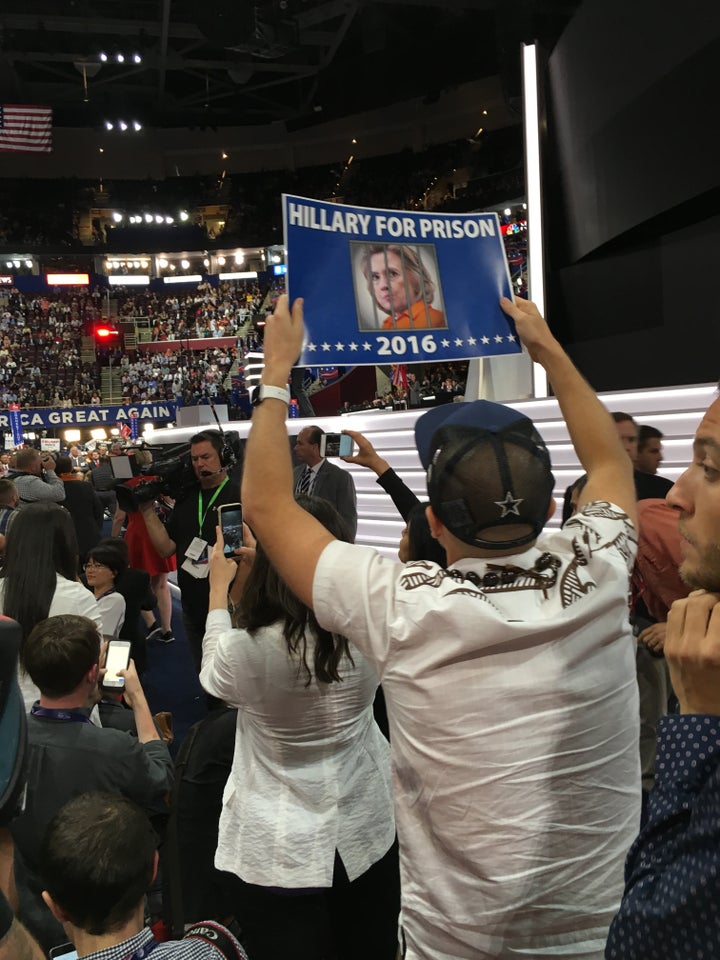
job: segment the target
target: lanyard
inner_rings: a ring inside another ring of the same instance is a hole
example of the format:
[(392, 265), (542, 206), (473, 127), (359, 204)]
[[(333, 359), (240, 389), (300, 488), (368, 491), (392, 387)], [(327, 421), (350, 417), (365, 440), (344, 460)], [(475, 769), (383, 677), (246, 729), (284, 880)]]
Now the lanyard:
[(202, 539), (202, 533), (205, 520), (213, 504), (228, 481), (228, 477), (226, 476), (216, 490), (209, 502), (203, 514), (202, 509), (202, 488), (198, 493), (198, 519), (199, 531), (198, 536)]
[(34, 704), (31, 709), (32, 716), (35, 716), (55, 719), (63, 721), (88, 723), (92, 722), (87, 715), (78, 711), (74, 711), (57, 708), (49, 708)]

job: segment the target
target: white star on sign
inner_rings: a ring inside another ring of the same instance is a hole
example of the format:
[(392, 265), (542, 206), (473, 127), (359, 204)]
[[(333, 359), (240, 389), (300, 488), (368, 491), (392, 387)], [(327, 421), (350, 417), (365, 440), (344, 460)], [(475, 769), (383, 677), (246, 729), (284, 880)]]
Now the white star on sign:
[(310, 352), (315, 352), (317, 348), (315, 344), (313, 343), (308, 343), (307, 346), (307, 350)]
[(515, 342), (516, 338), (514, 335), (510, 334), (509, 334), (507, 338), (508, 341), (511, 342)]
[(482, 344), (486, 345), (490, 343), (490, 339), (486, 336), (483, 336), (481, 339)]
[(450, 346), (450, 341), (444, 338), (441, 342), (441, 346), (446, 348)]
[(362, 344), (364, 350), (369, 352), (372, 348), (372, 344), (366, 341)]
[(352, 351), (357, 351), (358, 347), (358, 343), (352, 342), (349, 345), (349, 349)]
[(495, 335), (494, 340), (497, 343), (502, 343), (503, 338), (502, 337), (501, 335)]
[(472, 337), (471, 337), (467, 339), (467, 341), (468, 345), (473, 346), (477, 343), (477, 342), (476, 338)]
[(345, 350), (344, 349), (344, 344), (343, 344), (339, 342), (335, 344), (335, 349), (339, 351)]
[(513, 498), (511, 491), (507, 491), (504, 501), (495, 501), (493, 502), (502, 509), (501, 518), (505, 517), (511, 514), (520, 515), (518, 505), (523, 502), (523, 498)]
[(325, 342), (321, 344), (321, 346), (323, 351), (328, 351), (331, 349), (331, 345), (329, 343)]
[(456, 344), (454, 345), (458, 347), (462, 346), (463, 342), (464, 341), (460, 338), (456, 338), (454, 342)]

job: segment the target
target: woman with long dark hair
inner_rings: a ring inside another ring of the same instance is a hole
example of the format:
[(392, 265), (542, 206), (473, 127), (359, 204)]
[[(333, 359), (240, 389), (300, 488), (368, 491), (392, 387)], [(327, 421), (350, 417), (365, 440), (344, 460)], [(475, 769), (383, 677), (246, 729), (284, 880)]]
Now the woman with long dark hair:
[[(285, 954), (306, 959), (324, 957), (393, 959), (396, 953), (399, 892), (388, 744), (374, 721), (372, 706), (378, 679), (369, 662), (344, 639), (320, 628), (312, 611), (291, 592), (270, 563), (260, 544), (234, 610), (238, 626), (233, 629), (228, 611), (228, 589), (236, 578), (236, 564), (224, 558), (221, 531), (211, 558), (210, 603), (200, 679), (205, 691), (239, 709), (233, 765), (224, 794), (215, 865), (245, 880), (238, 916), (254, 960), (272, 960)], [(339, 539), (349, 540), (345, 525), (332, 504), (319, 498), (299, 497), (297, 501)]]
[[(78, 580), (78, 550), (75, 530), (71, 515), (60, 505), (50, 502), (36, 502), (22, 507), (8, 529), (5, 561), (0, 579), (0, 612), (19, 622), (25, 639), (37, 624), (48, 617), (63, 614), (76, 614), (88, 617), (96, 622), (101, 630), (101, 618), (95, 598)], [(22, 649), (21, 645), (20, 684), (26, 706), (28, 710), (39, 696), (39, 692), (22, 668)]]

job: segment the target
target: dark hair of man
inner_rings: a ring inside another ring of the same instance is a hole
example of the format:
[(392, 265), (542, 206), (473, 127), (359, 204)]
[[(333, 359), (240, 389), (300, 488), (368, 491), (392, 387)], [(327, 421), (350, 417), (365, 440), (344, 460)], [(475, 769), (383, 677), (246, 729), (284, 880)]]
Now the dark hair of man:
[(16, 491), (16, 487), (13, 481), (7, 478), (2, 478), (0, 481), (0, 506), (9, 506), (9, 502), (14, 499), (14, 496)]
[(20, 471), (27, 471), (35, 462), (40, 456), (39, 452), (33, 448), (21, 448), (16, 455), (16, 468)]
[(105, 544), (99, 544), (88, 552), (87, 559), (91, 559), (110, 568), (116, 578), (124, 573), (128, 565), (121, 551), (113, 545)]
[(638, 451), (641, 452), (647, 443), (652, 439), (662, 440), (664, 435), (661, 431), (654, 427), (647, 425), (641, 425), (638, 430)]
[(423, 560), (436, 563), (444, 568), (448, 564), (445, 550), (436, 538), (432, 536), (426, 514), (426, 503), (419, 503), (411, 508), (407, 518), (408, 536), (408, 556), (410, 561)]
[(24, 668), (44, 696), (54, 699), (66, 696), (74, 691), (87, 673), (99, 661), (100, 643), (97, 624), (88, 618), (76, 615), (60, 615), (47, 618), (35, 626), (25, 641), (22, 652)]
[(78, 549), (75, 528), (69, 512), (55, 503), (39, 502), (25, 505), (18, 513), (7, 533), (5, 564), (3, 568), (4, 587), (3, 610), (5, 615), (18, 621), (26, 638), (37, 623), (47, 618), (56, 588), (58, 574), (71, 581), (76, 579), (78, 571)]
[(611, 412), (611, 416), (615, 423), (630, 422), (635, 423), (634, 418), (630, 414), (623, 412), (619, 411)]
[(63, 473), (70, 473), (72, 470), (72, 462), (70, 457), (65, 454), (59, 454), (56, 460), (56, 470), (58, 474)]
[[(255, 559), (245, 584), (239, 605), (238, 623), (252, 634), (256, 630), (283, 621), (283, 631), (289, 653), (299, 659), (298, 672), (305, 670), (306, 686), (310, 686), (313, 674), (317, 680), (326, 683), (342, 681), (337, 668), (345, 655), (353, 663), (346, 638), (332, 634), (319, 626), (313, 611), (298, 599), (278, 574), (258, 541)], [(296, 499), (299, 505), (318, 520), (337, 539), (352, 543), (346, 524), (332, 504), (324, 499), (299, 495)], [(315, 639), (315, 645), (312, 671), (307, 661), (307, 635), (308, 631)]]
[(128, 799), (117, 795), (86, 793), (71, 800), (56, 814), (47, 829), (41, 850), (39, 872), (44, 887), (75, 926), (94, 936), (100, 936), (121, 928), (131, 919), (152, 881), (157, 838), (146, 815)]
[(223, 438), (220, 432), (215, 430), (204, 430), (194, 435), (189, 441), (191, 446), (205, 442), (209, 442), (220, 456), (223, 449)]
[(308, 427), (308, 442), (313, 445), (319, 445), (321, 437), (324, 435), (325, 431), (321, 428), (315, 425), (313, 425)]

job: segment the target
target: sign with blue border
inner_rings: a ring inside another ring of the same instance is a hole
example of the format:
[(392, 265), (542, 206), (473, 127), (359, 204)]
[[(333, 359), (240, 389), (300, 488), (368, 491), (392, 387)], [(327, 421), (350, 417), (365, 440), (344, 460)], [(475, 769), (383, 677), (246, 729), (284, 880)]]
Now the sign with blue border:
[(154, 422), (174, 421), (176, 406), (174, 402), (159, 401), (150, 403), (140, 403), (129, 406), (121, 405), (96, 406), (65, 408), (17, 408), (14, 412), (12, 404), (9, 410), (0, 410), (0, 428), (7, 429), (16, 423), (22, 428), (55, 428), (83, 426), (91, 427), (108, 426), (113, 427), (119, 422), (126, 422), (131, 424), (133, 419)]
[(287, 289), (291, 300), (303, 297), (306, 334), (300, 366), (363, 365), (455, 360), (520, 353), (521, 349), (514, 327), (499, 307), (500, 296), (513, 297), (500, 224), (496, 213), (449, 214), (360, 208), (283, 194), (283, 210), (287, 264)]

